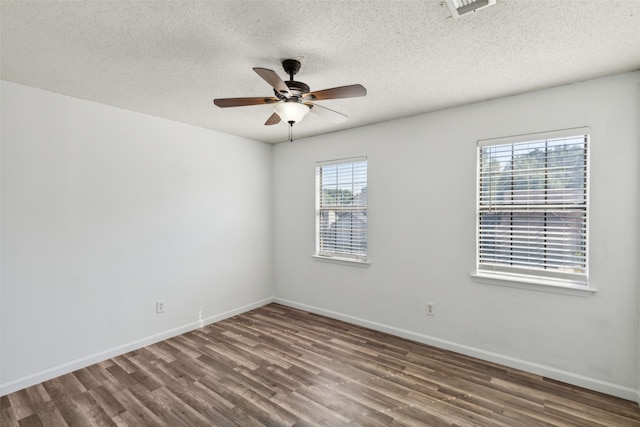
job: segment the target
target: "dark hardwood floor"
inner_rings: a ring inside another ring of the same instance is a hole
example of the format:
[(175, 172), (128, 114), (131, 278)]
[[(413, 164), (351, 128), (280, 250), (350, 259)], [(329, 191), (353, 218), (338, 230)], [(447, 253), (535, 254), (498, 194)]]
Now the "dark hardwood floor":
[(491, 426), (640, 426), (640, 409), (636, 403), (616, 398), (371, 330), (275, 304), (271, 304), (252, 311), (1, 397), (1, 426), (90, 426), (94, 425), (179, 426)]

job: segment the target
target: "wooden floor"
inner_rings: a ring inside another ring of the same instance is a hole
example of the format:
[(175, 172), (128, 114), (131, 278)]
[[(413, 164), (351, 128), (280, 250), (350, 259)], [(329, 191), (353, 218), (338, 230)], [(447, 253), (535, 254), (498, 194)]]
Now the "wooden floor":
[(106, 361), (8, 395), (1, 398), (1, 426), (89, 426), (93, 425), (188, 426), (435, 426), (640, 426), (640, 410), (637, 404), (504, 367), (279, 305), (271, 304), (200, 329)]

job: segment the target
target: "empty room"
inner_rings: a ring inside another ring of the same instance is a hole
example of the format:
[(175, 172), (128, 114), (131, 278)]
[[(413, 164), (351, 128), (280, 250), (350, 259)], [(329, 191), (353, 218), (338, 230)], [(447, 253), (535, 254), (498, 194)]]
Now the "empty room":
[(640, 0), (466, 0), (0, 1), (1, 117), (0, 425), (15, 426), (639, 426), (640, 415)]

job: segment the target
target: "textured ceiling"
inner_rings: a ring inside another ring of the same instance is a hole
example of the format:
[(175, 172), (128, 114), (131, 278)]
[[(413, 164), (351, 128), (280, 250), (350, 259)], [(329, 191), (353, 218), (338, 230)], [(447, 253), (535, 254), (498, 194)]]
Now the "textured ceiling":
[(239, 0), (229, 1), (0, 1), (1, 25), (1, 79), (266, 142), (282, 142), (288, 138), (287, 125), (263, 126), (273, 109), (267, 105), (221, 109), (213, 105), (212, 98), (228, 97), (273, 96), (271, 88), (251, 68), (271, 68), (286, 79), (280, 60), (290, 57), (302, 61), (302, 69), (295, 78), (308, 84), (313, 90), (358, 83), (368, 88), (367, 97), (324, 101), (320, 104), (350, 116), (346, 122), (338, 125), (311, 114), (293, 128), (295, 137), (300, 138), (612, 74), (640, 69), (640, 1), (498, 0), (496, 5), (453, 20), (445, 1), (349, 1), (343, 0), (309, 1), (294, 0), (276, 1)]

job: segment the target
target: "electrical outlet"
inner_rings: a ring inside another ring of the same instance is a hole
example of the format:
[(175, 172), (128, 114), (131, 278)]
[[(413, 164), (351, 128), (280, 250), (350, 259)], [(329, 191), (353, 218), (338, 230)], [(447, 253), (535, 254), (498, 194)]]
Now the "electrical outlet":
[(165, 307), (165, 301), (163, 300), (159, 300), (157, 301), (156, 302), (156, 312), (157, 314), (162, 313), (164, 313)]
[(426, 309), (426, 315), (431, 316), (435, 316), (435, 304), (433, 303), (427, 302), (425, 307)]

